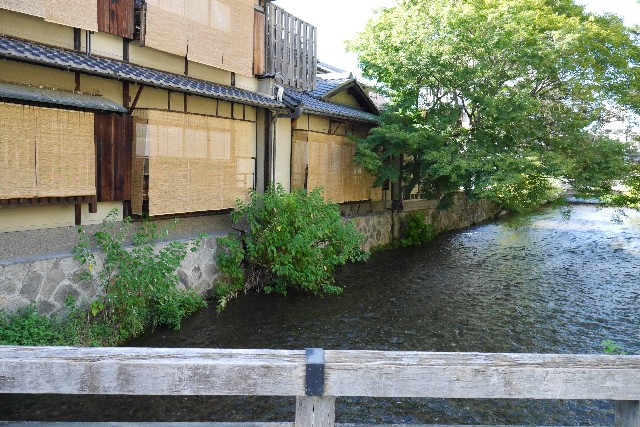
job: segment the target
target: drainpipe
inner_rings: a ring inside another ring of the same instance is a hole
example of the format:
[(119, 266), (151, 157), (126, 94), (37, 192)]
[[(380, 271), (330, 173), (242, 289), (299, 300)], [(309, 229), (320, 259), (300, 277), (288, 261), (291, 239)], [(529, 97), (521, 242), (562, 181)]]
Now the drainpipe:
[(269, 146), (269, 165), (270, 169), (269, 174), (269, 182), (265, 182), (265, 187), (267, 187), (275, 182), (275, 178), (276, 170), (275, 166), (276, 156), (276, 140), (277, 136), (276, 125), (277, 120), (283, 118), (297, 119), (301, 117), (303, 112), (304, 102), (296, 103), (282, 95), (284, 89), (280, 86), (276, 85), (274, 89), (277, 91), (278, 100), (283, 102), (284, 104), (293, 109), (293, 111), (283, 112), (273, 111), (270, 126), (271, 128)]

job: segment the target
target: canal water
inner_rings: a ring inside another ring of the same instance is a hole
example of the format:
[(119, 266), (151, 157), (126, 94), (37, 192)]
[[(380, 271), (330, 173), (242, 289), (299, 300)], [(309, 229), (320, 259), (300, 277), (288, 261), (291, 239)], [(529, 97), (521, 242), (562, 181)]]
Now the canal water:
[[(614, 211), (578, 204), (567, 219), (557, 210), (544, 211), (525, 220), (496, 222), (441, 235), (424, 247), (404, 249), (373, 255), (368, 262), (347, 266), (339, 271), (337, 280), (346, 290), (341, 296), (314, 297), (295, 293), (286, 298), (254, 295), (239, 296), (220, 314), (210, 307), (187, 320), (180, 331), (159, 330), (130, 343), (135, 346), (170, 347), (303, 349), (308, 348), (479, 352), (598, 353), (601, 340), (612, 339), (630, 353), (640, 354), (640, 215), (632, 211), (620, 222), (613, 222)], [(294, 399), (282, 398), (175, 398), (0, 396), (0, 419), (21, 420), (134, 421), (289, 421), (294, 419)], [(389, 423), (576, 425), (613, 425), (613, 406), (611, 402), (579, 401), (564, 402), (542, 401), (338, 398), (336, 412), (338, 422)]]

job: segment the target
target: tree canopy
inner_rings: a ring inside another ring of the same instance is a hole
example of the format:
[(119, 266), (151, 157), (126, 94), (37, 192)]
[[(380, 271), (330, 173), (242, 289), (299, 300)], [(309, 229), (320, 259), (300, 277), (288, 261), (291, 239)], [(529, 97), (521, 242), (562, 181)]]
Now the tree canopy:
[(393, 101), (380, 126), (372, 130), (369, 136), (358, 143), (357, 161), (381, 180), (397, 178), (400, 171), (390, 157), (404, 155), (403, 176), (404, 190), (408, 192), (418, 184), (424, 196), (444, 198), (462, 188), (472, 195), (494, 200), (514, 209), (526, 209), (549, 197), (551, 178), (562, 178), (584, 194), (596, 195), (609, 191), (615, 181), (628, 174), (630, 166), (627, 145), (595, 134), (593, 129), (615, 119), (617, 111), (640, 111), (640, 45), (638, 36), (615, 15), (592, 15), (570, 0), (400, 0), (394, 7), (380, 10), (348, 48), (357, 53), (364, 76), (379, 81), (382, 91)]

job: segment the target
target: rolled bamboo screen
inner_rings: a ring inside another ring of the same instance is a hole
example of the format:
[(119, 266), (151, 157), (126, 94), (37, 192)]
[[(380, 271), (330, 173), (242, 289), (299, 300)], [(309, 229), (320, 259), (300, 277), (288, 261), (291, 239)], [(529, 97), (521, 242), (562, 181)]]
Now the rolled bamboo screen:
[(254, 21), (253, 4), (252, 0), (148, 0), (145, 42), (147, 46), (181, 56), (187, 55), (190, 60), (245, 75), (253, 75), (253, 27)]
[(32, 198), (37, 196), (36, 182), (35, 159), (36, 143), (35, 134), (36, 124), (34, 107), (9, 104), (0, 104), (0, 199), (23, 198)]
[(304, 188), (305, 173), (307, 180), (307, 187), (310, 191), (316, 187), (323, 187), (326, 199), (337, 203), (366, 200), (381, 200), (381, 190), (373, 187), (374, 178), (358, 166), (353, 163), (355, 152), (355, 145), (347, 136), (332, 135), (306, 131), (295, 130), (293, 134), (292, 171), (292, 188)]
[(44, 18), (46, 5), (46, 0), (33, 0), (29, 1), (21, 0), (0, 0), (0, 8), (33, 16)]
[(149, 191), (149, 215), (159, 215), (225, 209), (235, 207), (235, 199), (246, 197), (247, 190), (253, 187), (255, 166), (255, 123), (197, 115), (153, 110), (137, 110), (136, 115), (147, 120), (147, 124), (136, 123), (136, 146), (134, 164), (134, 180), (139, 180), (142, 154), (148, 158)]
[(187, 55), (188, 35), (188, 27), (184, 16), (185, 0), (147, 0), (145, 45), (156, 49), (183, 57)]
[(5, 199), (15, 198), (58, 197), (96, 195), (95, 172), (94, 117), (92, 113), (0, 103), (0, 116), (3, 123), (0, 132), (0, 198)]
[(147, 137), (146, 120), (134, 116), (134, 130), (135, 134), (133, 144), (132, 175), (131, 180), (132, 212), (139, 215), (143, 215), (144, 185), (145, 176), (148, 171), (148, 158), (149, 154), (148, 149), (149, 146)]
[(45, 10), (45, 20), (51, 22), (67, 26), (80, 28), (93, 31), (98, 31), (97, 1), (77, 0), (47, 0)]
[(98, 31), (97, 16), (97, 2), (84, 0), (0, 0), (0, 8), (42, 18), (50, 22), (67, 26), (80, 28), (93, 31)]

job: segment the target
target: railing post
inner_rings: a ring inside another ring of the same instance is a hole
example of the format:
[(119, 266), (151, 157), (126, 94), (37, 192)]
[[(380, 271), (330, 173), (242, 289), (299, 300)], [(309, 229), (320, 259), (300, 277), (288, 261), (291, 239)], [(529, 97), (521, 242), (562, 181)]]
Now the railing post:
[(335, 423), (335, 397), (330, 397), (326, 396), (320, 397), (298, 396), (296, 399), (296, 410), (295, 427), (334, 427)]
[(295, 427), (334, 427), (335, 423), (335, 397), (324, 396), (324, 369), (325, 365), (323, 348), (310, 348), (306, 350), (306, 368), (305, 391), (306, 396), (298, 396), (296, 402), (296, 412)]
[(615, 427), (640, 427), (640, 401), (634, 401), (615, 401)]

